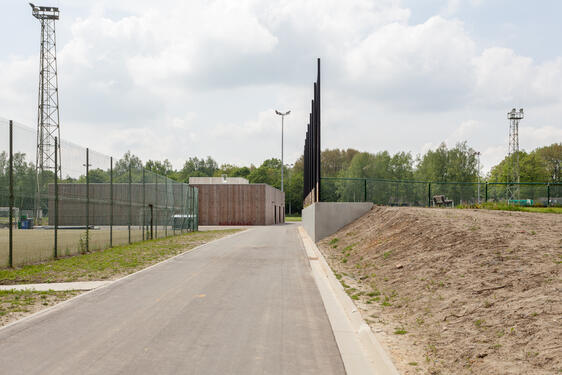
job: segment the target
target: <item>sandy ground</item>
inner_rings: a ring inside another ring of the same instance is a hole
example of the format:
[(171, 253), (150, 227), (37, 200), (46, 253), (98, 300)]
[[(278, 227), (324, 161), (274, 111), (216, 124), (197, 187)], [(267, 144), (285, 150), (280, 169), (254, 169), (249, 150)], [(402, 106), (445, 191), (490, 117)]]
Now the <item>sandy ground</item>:
[(560, 275), (562, 260), (562, 215), (537, 213), (473, 210), (375, 207), (370, 213), (319, 243), (319, 247), (381, 342), (385, 345), (402, 374), (562, 374), (562, 281)]

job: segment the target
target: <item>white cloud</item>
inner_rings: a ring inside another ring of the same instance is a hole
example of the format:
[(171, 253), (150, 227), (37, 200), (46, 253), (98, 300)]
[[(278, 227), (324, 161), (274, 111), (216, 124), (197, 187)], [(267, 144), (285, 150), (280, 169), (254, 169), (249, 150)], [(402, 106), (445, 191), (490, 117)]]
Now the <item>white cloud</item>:
[[(237, 1), (118, 1), (101, 0), (94, 3), (80, 0), (71, 2), (81, 17), (67, 18), (67, 42), (59, 45), (59, 71), (62, 137), (119, 156), (129, 148), (146, 159), (169, 159), (177, 163), (191, 155), (211, 155), (221, 162), (256, 163), (279, 154), (279, 119), (272, 113), (275, 108), (293, 110), (286, 127), (286, 155), (296, 158), (301, 153), (309, 109), (317, 55), (323, 58), (323, 144), (328, 147), (354, 147), (374, 152), (384, 149), (426, 151), (445, 141), (450, 145), (465, 140), (477, 149), (489, 150), (486, 163), (499, 159), (501, 144), (507, 137), (506, 112), (513, 106), (524, 107), (532, 127), (521, 126), (522, 147), (528, 148), (562, 140), (559, 114), (562, 110), (562, 57), (538, 61), (532, 56), (522, 56), (509, 46), (486, 45), (471, 35), (472, 26), (459, 21), (464, 6), (480, 6), (480, 0), (443, 2), (448, 10), (412, 25), (411, 12), (397, 0), (325, 0)], [(20, 119), (35, 127), (38, 56), (0, 58), (0, 116)]]
[(473, 73), (470, 61), (475, 52), (475, 43), (466, 35), (460, 22), (447, 20), (439, 16), (428, 19), (424, 24), (412, 26), (394, 23), (385, 26), (369, 35), (347, 54), (346, 65), (349, 77), (358, 87), (365, 87), (368, 93), (376, 95), (379, 100), (389, 101), (396, 106), (434, 107), (446, 105), (455, 106), (464, 99), (473, 81)]

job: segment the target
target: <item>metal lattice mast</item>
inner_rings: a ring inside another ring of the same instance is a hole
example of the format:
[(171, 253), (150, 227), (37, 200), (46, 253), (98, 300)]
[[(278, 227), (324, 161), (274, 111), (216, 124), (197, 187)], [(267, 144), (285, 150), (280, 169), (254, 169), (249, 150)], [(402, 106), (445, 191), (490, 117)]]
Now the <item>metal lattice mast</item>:
[(525, 118), (522, 107), (518, 112), (514, 107), (512, 111), (508, 112), (507, 117), (510, 122), (509, 135), (509, 142), (508, 159), (511, 164), (510, 172), (508, 176), (507, 195), (508, 202), (510, 200), (519, 199), (519, 185), (520, 180), (519, 165), (519, 121)]
[(30, 3), (33, 16), (39, 20), (41, 24), (40, 67), (38, 99), (37, 139), (36, 162), (37, 187), (35, 204), (37, 219), (41, 216), (40, 204), (41, 200), (42, 176), (43, 172), (48, 171), (55, 173), (62, 179), (60, 156), (60, 141), (57, 146), (59, 163), (55, 163), (55, 158), (57, 154), (55, 150), (55, 137), (60, 138), (58, 94), (55, 21), (59, 19), (59, 9), (54, 7), (36, 6)]

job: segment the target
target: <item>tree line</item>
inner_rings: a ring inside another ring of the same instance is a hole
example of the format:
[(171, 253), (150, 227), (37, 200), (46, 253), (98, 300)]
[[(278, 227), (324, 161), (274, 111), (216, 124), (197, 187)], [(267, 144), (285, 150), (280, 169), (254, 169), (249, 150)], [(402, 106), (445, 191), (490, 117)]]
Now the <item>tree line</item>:
[[(475, 194), (476, 185), (450, 184), (446, 182), (474, 182), (478, 180), (493, 182), (506, 182), (510, 180), (512, 160), (507, 156), (485, 175), (479, 175), (477, 152), (464, 141), (450, 148), (444, 143), (435, 149), (414, 157), (410, 152), (398, 152), (394, 154), (384, 151), (375, 153), (363, 152), (353, 149), (328, 149), (321, 152), (322, 177), (333, 177), (349, 179), (336, 181), (322, 180), (322, 195), (325, 200), (361, 201), (365, 199), (383, 204), (394, 204), (423, 205), (427, 202), (428, 188), (424, 181), (433, 181), (431, 193), (443, 193), (458, 201)], [(228, 164), (219, 165), (211, 156), (205, 158), (189, 157), (180, 169), (174, 169), (170, 161), (149, 160), (145, 163), (129, 151), (122, 158), (116, 161), (113, 169), (114, 183), (128, 182), (130, 167), (132, 182), (141, 182), (144, 167), (146, 182), (156, 181), (162, 176), (187, 184), (189, 177), (218, 177), (223, 176), (247, 178), (250, 183), (265, 183), (277, 188), (281, 188), (281, 160), (274, 158), (265, 160), (261, 165), (239, 166)], [(521, 151), (519, 155), (520, 175), (521, 182), (548, 182), (561, 183), (562, 143), (555, 143), (549, 146), (541, 147), (529, 152)], [(14, 181), (16, 196), (28, 201), (25, 205), (32, 204), (35, 191), (36, 178), (34, 164), (26, 161), (25, 154), (15, 154), (14, 159)], [(298, 213), (302, 208), (304, 162), (302, 156), (290, 167), (284, 166), (284, 187), (286, 194), (287, 209)], [(0, 155), (0, 206), (7, 206), (8, 166), (8, 156), (3, 151)], [(110, 181), (109, 169), (90, 169), (89, 174), (89, 183), (106, 183)], [(63, 182), (85, 183), (85, 174), (80, 176), (63, 176)], [(41, 179), (44, 191), (54, 176), (51, 171), (44, 171)], [(360, 178), (376, 179), (365, 184)], [(419, 181), (411, 182), (391, 183), (385, 180), (399, 181)]]

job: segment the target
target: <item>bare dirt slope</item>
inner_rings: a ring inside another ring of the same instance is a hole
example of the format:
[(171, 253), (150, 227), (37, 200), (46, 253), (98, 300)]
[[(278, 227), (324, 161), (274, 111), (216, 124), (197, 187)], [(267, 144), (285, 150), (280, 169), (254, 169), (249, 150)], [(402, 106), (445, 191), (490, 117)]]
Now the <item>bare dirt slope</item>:
[(562, 283), (560, 272), (562, 260), (562, 215), (519, 212), (444, 209), (375, 207), (371, 212), (319, 243), (319, 247), (376, 334), (388, 349), (402, 374), (562, 374)]

